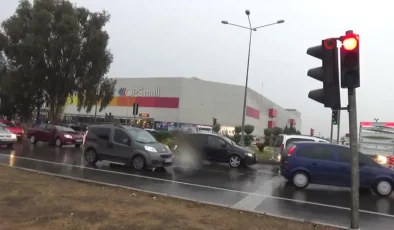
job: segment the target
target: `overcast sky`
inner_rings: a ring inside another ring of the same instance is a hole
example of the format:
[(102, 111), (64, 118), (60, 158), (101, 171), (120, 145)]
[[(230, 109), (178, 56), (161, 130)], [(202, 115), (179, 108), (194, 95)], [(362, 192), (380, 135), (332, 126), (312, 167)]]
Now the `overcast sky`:
[[(253, 34), (249, 81), (251, 87), (285, 108), (295, 108), (302, 113), (302, 133), (309, 134), (309, 128), (315, 128), (315, 133), (329, 136), (330, 128), (331, 111), (307, 97), (309, 90), (320, 88), (322, 84), (306, 75), (307, 69), (321, 65), (318, 60), (305, 54), (307, 48), (319, 44), (321, 39), (344, 35), (346, 30), (353, 30), (360, 35), (361, 45), (361, 88), (357, 89), (358, 121), (372, 121), (376, 117), (383, 121), (394, 121), (393, 80), (389, 80), (394, 75), (390, 67), (393, 61), (387, 57), (394, 52), (393, 42), (394, 28), (393, 24), (392, 2), (383, 0), (373, 5), (371, 1), (349, 0), (333, 0), (329, 1), (315, 0), (279, 0), (275, 1), (239, 0), (111, 0), (80, 0), (73, 1), (94, 11), (100, 11), (104, 9), (110, 13), (112, 17), (107, 29), (111, 37), (109, 47), (115, 56), (109, 75), (113, 77), (196, 77), (203, 79), (242, 85), (245, 81), (248, 41), (248, 31), (240, 28), (222, 25), (220, 20), (226, 20), (230, 22), (247, 26), (248, 22), (244, 10), (250, 9), (252, 26), (258, 26), (284, 19), (285, 23), (261, 29)], [(18, 3), (17, 0), (1, 1), (0, 21), (12, 15)], [(341, 117), (342, 124), (341, 135), (348, 133), (348, 114), (344, 110)], [(347, 90), (342, 90), (342, 105), (347, 106)]]

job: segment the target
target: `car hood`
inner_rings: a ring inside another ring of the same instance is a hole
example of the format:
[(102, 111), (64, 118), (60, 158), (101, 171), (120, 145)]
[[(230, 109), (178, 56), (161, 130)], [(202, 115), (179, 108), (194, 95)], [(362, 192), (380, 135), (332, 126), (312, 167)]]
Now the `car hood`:
[(154, 142), (156, 143), (146, 143), (148, 144), (140, 143), (143, 144), (146, 146), (149, 146), (155, 148), (158, 153), (168, 153), (172, 152), (167, 148), (167, 146), (159, 142)]
[(0, 129), (0, 134), (3, 135), (11, 135), (12, 133), (6, 130)]

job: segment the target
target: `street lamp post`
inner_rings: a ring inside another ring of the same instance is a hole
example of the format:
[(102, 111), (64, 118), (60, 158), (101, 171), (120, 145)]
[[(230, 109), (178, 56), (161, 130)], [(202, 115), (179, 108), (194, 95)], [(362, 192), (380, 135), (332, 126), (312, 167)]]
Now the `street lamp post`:
[(235, 24), (230, 23), (227, 21), (222, 21), (222, 24), (230, 25), (246, 29), (250, 31), (249, 42), (248, 54), (247, 63), (246, 80), (244, 94), (243, 111), (242, 115), (241, 132), (241, 138), (240, 142), (241, 146), (244, 146), (244, 135), (245, 117), (246, 113), (247, 97), (248, 86), (249, 70), (250, 54), (251, 48), (252, 32), (257, 30), (257, 29), (273, 25), (278, 24), (284, 23), (284, 20), (278, 20), (277, 22), (268, 24), (261, 26), (256, 27), (252, 27), (250, 19), (250, 12), (251, 11), (247, 10), (245, 12), (248, 18), (249, 26), (250, 27), (247, 27)]

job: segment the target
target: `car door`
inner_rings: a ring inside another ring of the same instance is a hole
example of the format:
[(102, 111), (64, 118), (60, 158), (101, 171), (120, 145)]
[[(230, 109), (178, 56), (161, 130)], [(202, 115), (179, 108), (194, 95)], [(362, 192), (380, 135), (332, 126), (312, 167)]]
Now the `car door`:
[(227, 154), (228, 150), (226, 147), (226, 142), (222, 139), (216, 136), (212, 135), (208, 135), (208, 142), (207, 155), (208, 159), (212, 161), (223, 162), (227, 162), (228, 157)]
[(131, 139), (129, 135), (123, 130), (119, 129), (114, 129), (113, 135), (112, 136), (112, 140), (110, 155), (115, 159), (126, 160), (131, 158), (133, 154), (133, 152), (131, 146)]
[(325, 184), (332, 185), (335, 183), (335, 179), (334, 174), (335, 176), (336, 163), (332, 149), (332, 145), (318, 144), (313, 145), (308, 145), (304, 147), (297, 152), (297, 157), (299, 157), (299, 165), (307, 169), (310, 173), (312, 183)]
[(47, 124), (45, 129), (41, 132), (43, 132), (43, 136), (44, 140), (41, 140), (45, 142), (50, 142), (54, 141), (56, 133), (56, 129), (54, 125), (50, 124)]
[(47, 124), (42, 124), (38, 125), (34, 130), (34, 133), (33, 134), (35, 135), (36, 141), (45, 141), (46, 139), (46, 128)]
[(336, 175), (336, 181), (340, 187), (341, 186), (349, 187), (351, 183), (351, 166), (350, 168), (351, 155), (350, 148), (343, 147), (339, 146), (334, 146), (336, 147), (333, 147), (335, 155), (336, 155), (336, 161), (338, 162), (337, 166)]
[(111, 130), (110, 128), (98, 127), (91, 127), (86, 137), (85, 143), (92, 143), (94, 146), (97, 152), (105, 157), (107, 157), (112, 149), (111, 147), (110, 149), (110, 138)]

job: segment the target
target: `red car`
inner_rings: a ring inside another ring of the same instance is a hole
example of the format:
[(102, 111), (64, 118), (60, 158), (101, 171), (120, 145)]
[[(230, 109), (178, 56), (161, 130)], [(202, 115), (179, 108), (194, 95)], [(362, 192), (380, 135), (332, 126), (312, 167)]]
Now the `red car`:
[(75, 131), (71, 128), (65, 126), (49, 124), (40, 124), (28, 129), (27, 133), (27, 137), (30, 141), (30, 143), (34, 144), (38, 141), (45, 142), (57, 145), (55, 146), (60, 147), (63, 145), (75, 145), (75, 147), (79, 147), (83, 142), (83, 137), (80, 133)]
[(20, 127), (16, 126), (15, 124), (10, 121), (6, 120), (0, 120), (0, 122), (4, 128), (10, 132), (15, 133), (13, 134), (17, 135), (17, 139), (20, 140), (23, 138), (24, 134), (24, 130)]

